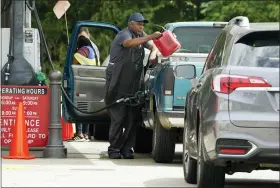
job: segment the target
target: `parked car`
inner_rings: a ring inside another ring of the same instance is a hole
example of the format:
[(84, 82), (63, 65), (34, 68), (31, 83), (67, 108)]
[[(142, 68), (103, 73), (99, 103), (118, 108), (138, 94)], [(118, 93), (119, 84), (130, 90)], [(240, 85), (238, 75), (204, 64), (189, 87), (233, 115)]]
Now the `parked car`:
[(205, 61), (212, 44), (227, 22), (177, 22), (175, 23), (169, 23), (165, 25), (165, 28), (175, 34), (178, 40), (181, 44), (181, 48), (178, 51), (167, 58), (160, 56), (157, 64), (148, 68), (145, 76), (144, 87), (148, 100), (142, 110), (143, 126), (138, 132), (136, 140), (135, 151), (138, 152), (152, 152), (154, 161), (160, 163), (172, 163), (174, 156), (176, 142), (182, 142), (183, 129), (184, 125), (184, 111), (185, 97), (187, 92), (191, 87), (191, 82), (187, 79), (183, 79), (179, 76), (176, 76), (176, 71), (179, 67), (183, 71), (188, 71), (188, 65), (196, 65), (196, 69), (197, 75), (200, 75)]
[[(79, 21), (75, 25), (67, 51), (66, 60), (64, 65), (63, 78), (62, 86), (66, 92), (70, 99), (79, 110), (73, 107), (73, 106), (67, 99), (64, 94), (62, 95), (63, 107), (63, 116), (66, 121), (75, 123), (77, 122), (88, 123), (92, 124), (92, 135), (97, 139), (108, 139), (108, 133), (110, 121), (110, 118), (106, 109), (98, 113), (83, 113), (79, 111), (90, 112), (98, 110), (105, 107), (104, 97), (105, 91), (105, 71), (108, 65), (109, 61), (109, 56), (102, 62), (101, 66), (95, 66), (73, 65), (73, 55), (76, 49), (76, 44), (78, 36), (79, 29), (82, 27), (95, 28), (104, 28), (104, 30), (111, 30), (117, 34), (121, 29), (117, 26), (109, 23), (103, 22), (83, 21)], [(145, 64), (146, 66), (148, 57), (150, 52), (149, 50), (145, 50), (144, 66)]]
[(187, 183), (197, 183), (199, 188), (213, 187), (218, 188), (224, 187), (225, 179), (225, 173), (230, 174), (237, 172), (250, 172), (254, 170), (266, 169), (279, 170), (279, 91), (279, 23), (258, 23), (250, 24), (248, 18), (244, 17), (234, 17), (222, 31), (217, 38), (208, 56), (201, 77), (191, 80), (193, 86), (186, 96), (185, 111), (183, 151), (183, 160), (184, 176)]

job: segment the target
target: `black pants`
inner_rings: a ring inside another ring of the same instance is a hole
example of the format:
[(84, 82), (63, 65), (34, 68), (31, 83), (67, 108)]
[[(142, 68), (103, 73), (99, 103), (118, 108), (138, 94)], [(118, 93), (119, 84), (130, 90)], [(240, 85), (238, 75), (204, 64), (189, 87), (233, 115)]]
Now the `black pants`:
[[(128, 106), (124, 104), (116, 104), (108, 109), (111, 119), (111, 123), (109, 133), (109, 141), (110, 145), (108, 148), (108, 153), (109, 155), (113, 153), (128, 153), (133, 151), (131, 150), (134, 146), (136, 134), (135, 115), (137, 115), (137, 107), (134, 107)], [(122, 130), (125, 129), (124, 131)]]

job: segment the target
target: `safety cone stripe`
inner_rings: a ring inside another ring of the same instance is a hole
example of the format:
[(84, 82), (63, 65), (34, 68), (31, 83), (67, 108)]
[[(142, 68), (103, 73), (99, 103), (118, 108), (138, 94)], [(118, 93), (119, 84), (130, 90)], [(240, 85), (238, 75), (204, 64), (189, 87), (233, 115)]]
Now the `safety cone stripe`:
[(35, 156), (30, 156), (29, 153), (29, 149), (27, 139), (27, 134), (25, 120), (25, 116), (24, 111), (23, 102), (19, 102), (17, 111), (16, 116), (15, 126), (12, 127), (12, 130), (14, 137), (13, 137), (11, 142), (9, 156), (3, 156), (4, 159), (35, 159)]
[[(61, 117), (62, 133), (62, 140), (65, 141), (69, 140), (70, 139), (74, 136), (73, 128), (72, 124), (65, 121), (64, 121), (62, 109), (62, 103), (61, 104)], [(61, 100), (62, 102), (62, 97), (61, 96)]]

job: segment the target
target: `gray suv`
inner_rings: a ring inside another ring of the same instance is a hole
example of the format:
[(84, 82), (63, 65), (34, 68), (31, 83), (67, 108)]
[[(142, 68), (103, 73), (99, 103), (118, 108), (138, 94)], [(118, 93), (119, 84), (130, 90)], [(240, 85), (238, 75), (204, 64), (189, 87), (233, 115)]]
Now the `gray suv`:
[(258, 23), (250, 24), (248, 18), (239, 16), (232, 19), (222, 31), (215, 41), (206, 61), (202, 74), (199, 78), (191, 80), (193, 85), (191, 90), (187, 93), (185, 107), (185, 117), (183, 150), (184, 176), (186, 181), (193, 184), (197, 183), (199, 188), (213, 187), (218, 188), (224, 187), (225, 181), (225, 174), (232, 174), (236, 172), (250, 172), (254, 170), (265, 169), (270, 169), (279, 171), (280, 158), (279, 151), (279, 43), (279, 23)]

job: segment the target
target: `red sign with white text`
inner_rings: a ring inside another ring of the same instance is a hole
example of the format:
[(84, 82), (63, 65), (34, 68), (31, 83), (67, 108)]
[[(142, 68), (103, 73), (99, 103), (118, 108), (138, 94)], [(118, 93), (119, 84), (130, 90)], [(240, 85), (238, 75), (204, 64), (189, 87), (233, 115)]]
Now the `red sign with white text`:
[(25, 123), (27, 127), (27, 131), (28, 147), (46, 147), (48, 140), (49, 111), (50, 109), (49, 88), (45, 86), (1, 86), (1, 146), (10, 146), (13, 136), (12, 128), (15, 124), (16, 115), (18, 106), (18, 102), (23, 102), (25, 117)]

